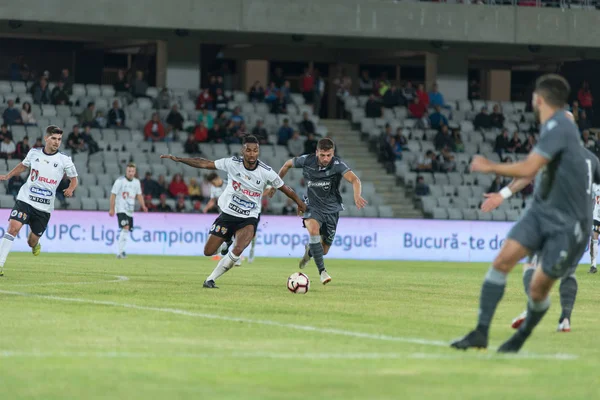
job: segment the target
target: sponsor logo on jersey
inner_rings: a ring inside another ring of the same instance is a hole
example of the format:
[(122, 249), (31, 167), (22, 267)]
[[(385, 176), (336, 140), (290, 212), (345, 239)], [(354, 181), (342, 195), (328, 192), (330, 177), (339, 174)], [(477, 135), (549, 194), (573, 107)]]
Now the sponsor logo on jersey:
[(243, 194), (250, 197), (260, 197), (262, 194), (262, 192), (257, 192), (242, 188), (240, 183), (234, 180), (232, 180), (232, 186), (234, 190)]
[(21, 212), (19, 212), (17, 218), (21, 219), (23, 215), (23, 213)]
[(242, 209), (236, 205), (232, 203), (229, 203), (228, 208), (236, 212), (236, 213), (248, 216), (250, 215), (250, 210), (246, 210)]
[(234, 195), (233, 197), (232, 195), (232, 201), (241, 207), (245, 208), (246, 209), (254, 209), (256, 206), (256, 204), (252, 202), (245, 200), (239, 197)]
[(49, 190), (36, 187), (31, 187), (30, 190), (31, 193), (42, 196), (48, 196), (48, 197), (53, 195), (53, 192)]
[(11, 215), (11, 217), (16, 217), (18, 213), (18, 211), (16, 210), (12, 210)]
[(320, 188), (326, 191), (329, 191), (331, 187), (331, 182), (327, 181), (308, 181), (307, 186), (307, 187), (312, 188), (310, 187), (316, 188)]
[(228, 228), (227, 228), (223, 226), (222, 228), (221, 226), (221, 232), (224, 236), (227, 232), (228, 230)]
[(29, 195), (29, 200), (39, 203), (49, 205), (51, 201), (50, 199), (37, 197), (35, 196)]
[(56, 185), (58, 182), (57, 180), (48, 178), (41, 176), (39, 176), (38, 179), (39, 182), (47, 183), (52, 185)]

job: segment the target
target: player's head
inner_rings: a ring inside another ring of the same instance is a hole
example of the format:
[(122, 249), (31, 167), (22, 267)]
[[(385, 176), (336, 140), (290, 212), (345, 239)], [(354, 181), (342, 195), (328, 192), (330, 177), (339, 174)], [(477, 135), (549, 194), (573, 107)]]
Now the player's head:
[(328, 166), (331, 162), (334, 155), (335, 150), (335, 146), (334, 141), (328, 138), (324, 138), (319, 140), (317, 144), (316, 155), (319, 165), (323, 167)]
[(255, 166), (258, 160), (259, 150), (259, 141), (254, 135), (248, 135), (243, 138), (242, 143), (243, 147), (242, 148), (242, 154), (244, 161), (244, 163), (251, 167)]
[(552, 113), (558, 109), (564, 108), (567, 103), (570, 92), (570, 86), (564, 77), (556, 74), (547, 74), (540, 77), (536, 82), (534, 93), (533, 92), (532, 104), (534, 111), (538, 116), (544, 109)]
[(206, 180), (216, 187), (220, 187), (222, 184), (222, 179), (217, 173), (213, 172), (211, 172), (206, 176)]
[(58, 151), (62, 141), (63, 130), (55, 125), (49, 125), (46, 129), (44, 138), (46, 143), (46, 150), (52, 153)]
[(128, 180), (132, 180), (135, 177), (136, 173), (136, 165), (133, 163), (128, 163), (126, 169), (126, 173), (125, 175)]

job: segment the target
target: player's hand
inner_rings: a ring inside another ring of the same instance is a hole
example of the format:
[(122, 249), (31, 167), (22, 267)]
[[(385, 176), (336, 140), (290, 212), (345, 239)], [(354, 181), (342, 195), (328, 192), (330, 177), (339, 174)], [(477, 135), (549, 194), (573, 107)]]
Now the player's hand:
[(361, 209), (365, 207), (368, 203), (363, 197), (359, 195), (354, 197), (355, 204), (357, 208), (357, 209)]
[(63, 191), (65, 197), (72, 197), (74, 192), (74, 189), (68, 188)]
[(115, 211), (113, 210), (109, 210), (109, 216), (112, 217), (115, 215)]
[(485, 193), (484, 196), (486, 199), (482, 204), (480, 209), (484, 212), (489, 212), (499, 207), (502, 203), (504, 199), (502, 197), (499, 193)]
[(306, 204), (304, 202), (300, 202), (302, 203), (298, 205), (298, 214), (299, 216), (303, 215), (307, 208)]
[(272, 198), (275, 193), (277, 189), (273, 188), (275, 187), (271, 187), (265, 190), (265, 194), (268, 198)]
[(160, 158), (163, 159), (169, 159), (175, 161), (177, 161), (177, 157), (170, 154), (166, 155), (160, 155)]
[(148, 209), (145, 205), (141, 207), (142, 211), (144, 212), (148, 212)]
[(0, 175), (0, 181), (8, 180), (8, 178), (9, 180), (8, 175)]
[(493, 162), (485, 158), (486, 157), (475, 155), (477, 156), (474, 156), (471, 162), (470, 169), (471, 172), (475, 172), (488, 173), (492, 172), (492, 168), (494, 164)]

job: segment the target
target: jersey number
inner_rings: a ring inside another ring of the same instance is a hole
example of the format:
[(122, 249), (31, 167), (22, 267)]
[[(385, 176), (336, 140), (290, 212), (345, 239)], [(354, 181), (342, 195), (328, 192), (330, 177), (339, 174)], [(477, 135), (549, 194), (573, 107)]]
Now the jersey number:
[(588, 170), (588, 183), (587, 194), (590, 195), (591, 195), (592, 183), (592, 164), (591, 159), (586, 159), (586, 162)]

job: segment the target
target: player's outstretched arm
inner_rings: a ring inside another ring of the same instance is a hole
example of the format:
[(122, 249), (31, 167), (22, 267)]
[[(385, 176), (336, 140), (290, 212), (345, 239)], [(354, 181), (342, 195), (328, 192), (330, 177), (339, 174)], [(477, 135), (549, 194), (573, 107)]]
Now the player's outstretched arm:
[(13, 177), (17, 175), (19, 175), (27, 170), (29, 168), (22, 163), (20, 163), (7, 174), (5, 175), (0, 175), (0, 181), (4, 180), (8, 180)]
[(482, 204), (480, 209), (484, 212), (489, 212), (497, 208), (501, 205), (504, 200), (510, 198), (514, 194), (519, 192), (525, 188), (535, 177), (530, 177), (528, 178), (516, 178), (508, 185), (496, 193), (487, 193), (483, 195), (486, 199)]
[(214, 161), (209, 160), (202, 158), (183, 158), (174, 156), (169, 154), (170, 155), (161, 155), (160, 158), (163, 159), (163, 158), (170, 159), (176, 162), (180, 162), (192, 167), (202, 169), (215, 170), (217, 169), (215, 165)]
[(293, 168), (293, 159), (290, 159), (286, 161), (279, 171), (279, 177), (283, 179), (286, 175), (289, 170), (289, 169)]
[[(141, 194), (137, 194), (136, 197), (140, 204), (140, 206), (143, 212), (148, 212), (148, 209), (145, 203), (143, 196)], [(112, 196), (111, 197), (112, 199)]]
[(474, 156), (469, 169), (473, 172), (479, 172), (488, 174), (493, 173), (498, 175), (516, 178), (527, 178), (536, 175), (539, 170), (549, 163), (549, 159), (536, 152), (531, 152), (525, 160), (513, 163), (495, 163), (481, 156)]
[(299, 213), (304, 213), (306, 210), (306, 205), (300, 198), (293, 189), (292, 189), (288, 186), (284, 184), (284, 185), (279, 188), (287, 197), (291, 199), (297, 204)]
[(360, 179), (351, 171), (347, 171), (343, 176), (346, 180), (352, 184), (355, 204), (358, 209), (360, 209), (366, 206), (367, 202), (362, 196), (362, 187)]
[(202, 210), (203, 213), (207, 213), (207, 211), (214, 207), (216, 203), (216, 199), (214, 198), (210, 198), (208, 202)]
[(76, 176), (70, 178), (70, 183), (67, 189), (66, 188), (63, 192), (66, 198), (67, 197), (72, 197), (74, 192), (74, 191), (78, 185), (78, 177)]

